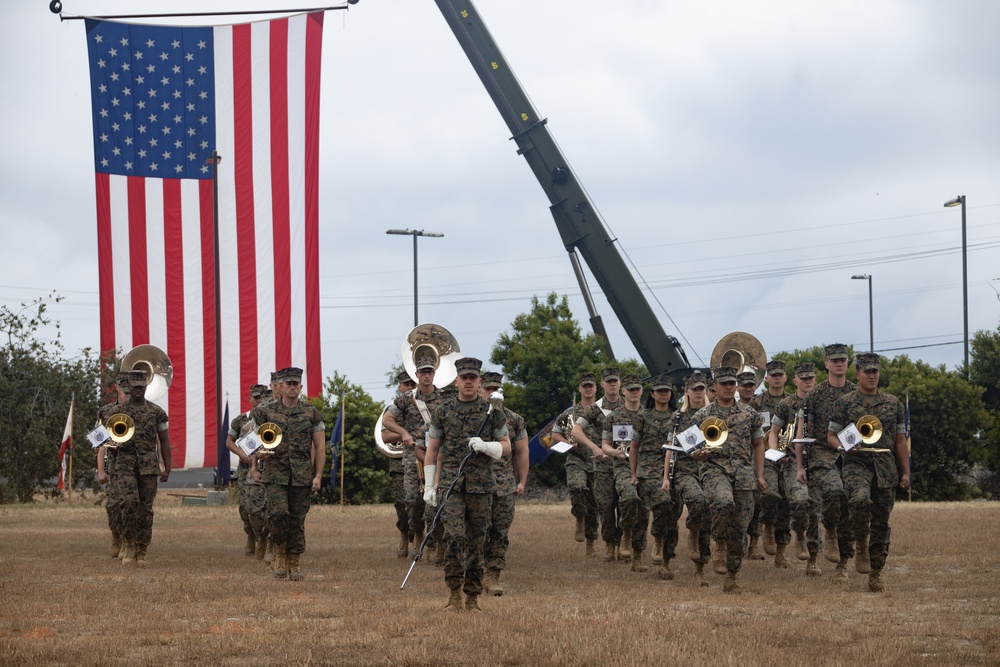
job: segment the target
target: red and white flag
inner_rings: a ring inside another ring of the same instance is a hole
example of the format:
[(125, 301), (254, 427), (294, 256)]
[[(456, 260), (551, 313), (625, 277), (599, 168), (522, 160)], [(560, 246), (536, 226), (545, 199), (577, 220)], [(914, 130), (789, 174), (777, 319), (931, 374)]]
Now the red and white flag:
[[(248, 387), (268, 381), (270, 371), (290, 366), (304, 367), (304, 388), (310, 396), (321, 393), (318, 231), (319, 102), (323, 12), (315, 12), (269, 21), (210, 27), (166, 27), (86, 20), (93, 105), (102, 351), (150, 343), (165, 350), (173, 365), (173, 384), (159, 404), (168, 411), (175, 466), (212, 467), (218, 463), (216, 390), (241, 397), (241, 411), (248, 410)], [(218, 174), (219, 254), (222, 387), (216, 387), (216, 316), (212, 165), (207, 163), (215, 149), (221, 158)]]
[(74, 409), (74, 402), (76, 401), (71, 400), (71, 404), (65, 427), (63, 436), (59, 452), (60, 466), (59, 477), (57, 487), (60, 490), (64, 490), (66, 486), (66, 474), (68, 462), (68, 458), (67, 454), (71, 452), (72, 442), (72, 424)]

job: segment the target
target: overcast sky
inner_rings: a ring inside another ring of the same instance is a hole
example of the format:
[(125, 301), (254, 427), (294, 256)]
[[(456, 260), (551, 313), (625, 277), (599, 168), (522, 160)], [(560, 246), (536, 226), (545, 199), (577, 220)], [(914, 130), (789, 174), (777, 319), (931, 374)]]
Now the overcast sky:
[[(629, 260), (667, 333), (680, 337), (692, 364), (706, 364), (717, 339), (734, 329), (754, 333), (770, 353), (839, 341), (868, 349), (868, 286), (851, 275), (873, 275), (875, 348), (955, 368), (963, 357), (961, 211), (941, 204), (959, 194), (968, 196), (969, 331), (997, 328), (1000, 310), (1000, 4), (993, 0), (871, 0), (830, 3), (639, 0), (477, 0), (476, 6)], [(413, 239), (384, 234), (390, 228), (425, 229), (445, 236), (419, 240), (420, 321), (441, 323), (457, 336), (464, 352), (488, 360), (492, 345), (534, 295), (567, 294), (576, 317), (586, 329), (588, 316), (543, 193), (433, 0), (362, 0), (348, 12), (329, 12), (325, 25), (321, 142), (321, 297), (324, 376), (339, 371), (381, 400), (390, 397), (384, 379), (413, 323)], [(90, 103), (83, 22), (59, 20), (42, 0), (6, 2), (2, 26), (0, 208), (5, 248), (0, 302), (10, 306), (54, 290), (66, 299), (49, 311), (61, 324), (67, 350), (98, 346), (98, 279)], [(596, 300), (619, 358), (637, 356), (592, 278)], [(104, 0), (64, 0), (66, 14), (106, 14), (134, 10), (137, 4)], [(232, 8), (222, 1), (143, 3), (143, 9)]]

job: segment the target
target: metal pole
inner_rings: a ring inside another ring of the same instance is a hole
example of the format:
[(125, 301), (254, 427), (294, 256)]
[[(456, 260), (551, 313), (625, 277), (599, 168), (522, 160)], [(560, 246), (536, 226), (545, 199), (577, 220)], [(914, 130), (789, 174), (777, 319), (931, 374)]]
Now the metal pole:
[(869, 285), (869, 303), (870, 325), (870, 352), (874, 353), (873, 312), (873, 302), (872, 281), (872, 277), (869, 273), (868, 279)]
[(963, 194), (961, 197), (962, 223), (962, 261), (963, 283), (963, 311), (964, 333), (964, 355), (965, 373), (967, 380), (969, 377), (970, 370), (969, 357), (969, 336), (968, 313), (968, 290), (967, 267), (967, 245), (966, 222), (966, 198)]
[(209, 159), (212, 164), (213, 192), (214, 257), (215, 342), (215, 377), (216, 411), (217, 421), (214, 435), (218, 438), (218, 430), (221, 426), (222, 418), (222, 383), (221, 360), (221, 306), (220, 251), (218, 177), (218, 167), (221, 157), (215, 149)]
[(414, 277), (414, 327), (419, 326), (418, 307), (418, 254), (417, 250), (418, 234), (415, 230), (413, 236), (413, 255)]

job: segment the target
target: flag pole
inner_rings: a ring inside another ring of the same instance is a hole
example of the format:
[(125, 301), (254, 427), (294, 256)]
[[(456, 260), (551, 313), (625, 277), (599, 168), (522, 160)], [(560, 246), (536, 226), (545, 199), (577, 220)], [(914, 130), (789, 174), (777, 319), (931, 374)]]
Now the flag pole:
[(341, 441), (340, 445), (341, 449), (340, 462), (340, 502), (342, 509), (345, 503), (344, 476), (345, 463), (344, 462), (346, 451), (346, 440), (345, 433), (346, 429), (345, 418), (345, 398), (341, 397), (340, 415), (341, 433)]
[(214, 148), (211, 155), (207, 162), (212, 165), (213, 199), (214, 255), (214, 286), (215, 346), (215, 381), (217, 430), (221, 427), (223, 417), (222, 410), (221, 330), (220, 265), (220, 247), (218, 189), (218, 166), (222, 158)]
[(68, 467), (68, 503), (72, 504), (72, 470), (73, 460), (72, 421), (74, 409), (75, 397), (75, 391), (71, 393), (70, 421), (69, 440), (68, 454), (69, 458)]

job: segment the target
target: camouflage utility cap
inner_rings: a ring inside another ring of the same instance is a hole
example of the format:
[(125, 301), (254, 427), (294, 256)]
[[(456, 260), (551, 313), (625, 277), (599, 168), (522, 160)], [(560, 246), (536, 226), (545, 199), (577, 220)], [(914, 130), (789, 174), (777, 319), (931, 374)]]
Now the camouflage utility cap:
[(140, 370), (140, 371), (133, 370), (122, 375), (127, 375), (127, 384), (132, 387), (145, 386), (148, 384), (148, 379), (146, 373)]
[(415, 381), (411, 378), (406, 370), (398, 372), (396, 376), (396, 380), (397, 384), (402, 383), (407, 383)]
[(289, 368), (282, 369), (275, 372), (274, 377), (276, 382), (301, 381), (303, 371), (301, 368), (293, 367), (287, 367)]
[(416, 360), (415, 364), (417, 370), (430, 369), (437, 369), (437, 364), (434, 358), (430, 356), (422, 356)]
[(277, 373), (277, 371), (272, 371), (270, 374), (270, 382), (271, 384), (275, 384), (278, 380), (276, 379)]
[(880, 358), (878, 354), (874, 353), (861, 353), (856, 355), (855, 362), (857, 371), (875, 370), (879, 370), (880, 366)]
[(848, 348), (845, 344), (836, 343), (825, 346), (825, 351), (826, 359), (831, 360), (848, 359), (849, 355)]
[(482, 387), (489, 389), (499, 388), (502, 383), (502, 374), (491, 371), (482, 373)]
[(752, 371), (746, 371), (739, 373), (737, 377), (738, 383), (741, 386), (751, 385), (756, 386), (757, 384), (756, 374)]
[(643, 385), (643, 381), (641, 376), (637, 374), (630, 374), (622, 377), (621, 380), (623, 388), (627, 390), (637, 388), (642, 389)]
[(619, 368), (615, 367), (606, 367), (601, 371), (602, 381), (620, 380), (621, 376), (621, 372)]
[(804, 362), (799, 364), (795, 368), (795, 377), (802, 379), (816, 378), (816, 368), (814, 363), (810, 362)]
[(774, 359), (768, 362), (766, 368), (768, 376), (769, 375), (781, 374), (786, 372), (786, 363), (781, 360)]
[(651, 389), (654, 391), (665, 389), (673, 391), (673, 388), (670, 376), (665, 374), (661, 374), (654, 377), (651, 382)]
[(585, 373), (581, 373), (579, 377), (578, 385), (582, 386), (588, 384), (597, 386), (596, 376), (592, 373), (587, 372)]
[(718, 383), (729, 381), (736, 382), (737, 380), (737, 369), (730, 366), (720, 366), (712, 369), (712, 376), (713, 382)]
[(249, 394), (251, 398), (257, 398), (269, 393), (269, 389), (266, 385), (260, 384), (256, 384), (251, 386)]
[(130, 372), (126, 371), (122, 371), (117, 373), (115, 378), (115, 382), (119, 387), (126, 388), (130, 387), (129, 382)]
[(479, 376), (481, 373), (482, 361), (478, 359), (470, 357), (464, 357), (456, 361), (456, 370), (458, 375), (475, 375)]
[(685, 378), (685, 388), (688, 389), (705, 388), (708, 384), (708, 379), (705, 374), (700, 371), (696, 371)]

